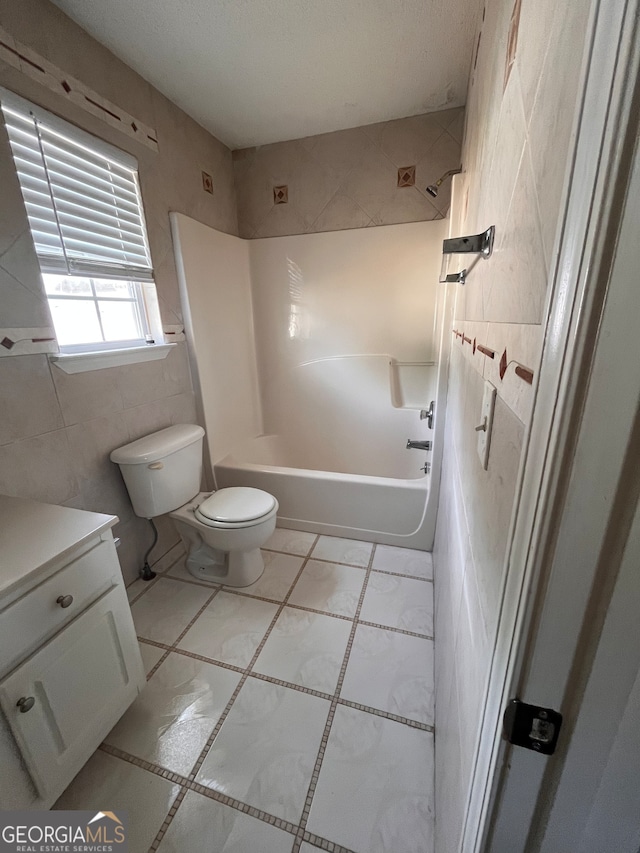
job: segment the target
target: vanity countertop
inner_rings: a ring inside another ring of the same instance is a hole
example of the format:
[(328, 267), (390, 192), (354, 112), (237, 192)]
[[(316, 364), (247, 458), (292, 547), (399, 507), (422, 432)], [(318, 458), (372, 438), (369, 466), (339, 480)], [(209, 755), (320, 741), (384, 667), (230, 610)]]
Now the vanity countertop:
[(98, 537), (114, 525), (119, 520), (116, 516), (86, 511), (44, 503), (38, 501), (0, 495), (0, 596), (8, 593), (28, 576), (35, 573), (44, 573), (49, 566), (63, 558), (91, 539)]

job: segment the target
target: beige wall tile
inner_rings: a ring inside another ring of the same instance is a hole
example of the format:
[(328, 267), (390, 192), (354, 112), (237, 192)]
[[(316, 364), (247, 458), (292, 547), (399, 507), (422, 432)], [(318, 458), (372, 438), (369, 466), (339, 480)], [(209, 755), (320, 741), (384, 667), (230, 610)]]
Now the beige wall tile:
[(62, 429), (16, 442), (0, 447), (0, 493), (13, 496), (30, 498), (56, 504), (62, 504), (78, 494), (79, 488), (73, 469), (73, 454), (66, 431)]
[(440, 187), (437, 197), (433, 199), (426, 191), (427, 186), (434, 183), (449, 170), (461, 168), (461, 154), (460, 143), (453, 138), (446, 130), (438, 139), (426, 155), (418, 162), (416, 172), (416, 186), (423, 196), (443, 214), (447, 212), (450, 204), (451, 192), (451, 180), (446, 180)]
[(437, 112), (386, 122), (383, 126), (377, 140), (377, 144), (383, 153), (398, 167), (416, 164), (425, 157), (443, 133), (443, 124), (439, 121)]
[(2, 413), (0, 420), (0, 444), (7, 444), (13, 441), (59, 429), (64, 426), (62, 415), (51, 376), (48, 361), (46, 355), (25, 355), (0, 359), (0, 409)]
[(542, 323), (547, 286), (547, 272), (539, 218), (534, 176), (527, 146), (524, 151), (502, 235), (496, 234), (497, 249), (487, 263), (490, 267), (490, 275), (483, 290), (484, 318), (493, 322), (518, 323)]
[[(542, 236), (548, 270), (551, 266), (557, 220), (559, 214), (570, 140), (575, 118), (575, 105), (574, 100), (579, 78), (580, 66), (575, 57), (563, 48), (568, 42), (584, 37), (589, 10), (588, 4), (556, 4), (550, 39), (550, 45), (540, 79), (538, 93), (530, 114), (529, 129), (530, 149), (541, 224)], [(547, 93), (557, 80), (563, 80), (555, 98), (548, 98)]]
[(141, 405), (167, 396), (165, 388), (165, 371), (164, 360), (158, 360), (128, 365), (120, 368), (113, 368), (115, 381), (121, 392), (123, 408), (128, 408)]
[[(444, 214), (449, 206), (449, 184), (444, 185), (436, 203), (425, 192), (426, 185), (438, 179), (443, 172), (460, 165), (460, 123), (464, 110), (455, 109), (418, 116), (234, 152), (233, 159), (235, 172), (240, 235), (246, 237), (275, 236), (362, 227), (371, 225), (430, 220)], [(418, 189), (397, 189), (397, 169), (402, 166), (418, 166)], [(273, 187), (277, 185), (288, 185), (290, 204), (273, 207)]]
[(24, 206), (12, 213), (21, 226), (21, 232), (0, 256), (0, 291), (2, 298), (0, 305), (0, 325), (5, 328), (40, 327), (52, 326), (51, 317), (46, 299), (43, 293), (41, 275), (26, 218)]
[(75, 374), (68, 374), (58, 367), (52, 364), (51, 372), (62, 411), (65, 424), (70, 425), (90, 420), (94, 418), (107, 416), (123, 409), (121, 382), (128, 368), (111, 368)]
[(342, 179), (359, 163), (364, 153), (372, 144), (369, 138), (361, 127), (310, 137), (301, 142), (317, 161), (329, 167)]
[(236, 177), (236, 189), (238, 201), (239, 236), (252, 237), (274, 206), (273, 189), (275, 185), (273, 178), (267, 173), (260, 163), (254, 161)]
[(386, 225), (407, 222), (428, 221), (442, 217), (437, 208), (414, 187), (396, 188), (389, 195), (373, 218), (373, 225)]
[(196, 395), (192, 392), (185, 392), (165, 399), (165, 404), (169, 413), (171, 424), (180, 424), (184, 423), (191, 424), (198, 423), (196, 401)]
[(128, 430), (131, 441), (165, 428), (171, 425), (171, 413), (166, 399), (159, 399), (129, 408), (123, 411), (123, 420)]
[(306, 232), (308, 227), (308, 221), (298, 210), (292, 201), (287, 204), (274, 205), (270, 211), (255, 232), (255, 237), (269, 237), (284, 236), (294, 234), (302, 234)]
[[(461, 145), (464, 137), (465, 117), (465, 113), (464, 108), (459, 108), (448, 112), (453, 113), (452, 121), (445, 126), (449, 134)], [(445, 118), (440, 114), (443, 119)]]
[[(317, 160), (305, 152), (305, 157), (303, 161), (296, 169), (288, 181), (289, 202), (293, 203), (306, 222), (308, 230), (313, 230), (312, 225), (337, 190), (340, 184), (340, 179), (338, 174), (331, 166)], [(275, 207), (285, 207), (288, 205), (279, 205)]]
[(100, 478), (118, 470), (117, 466), (109, 460), (109, 455), (113, 450), (126, 444), (130, 441), (129, 433), (121, 413), (116, 413), (104, 417), (96, 418), (68, 427), (67, 434), (74, 452), (73, 459), (73, 468), (79, 482), (89, 480), (100, 480)]
[(486, 227), (490, 224), (496, 225), (497, 238), (498, 242), (505, 229), (509, 209), (524, 153), (527, 135), (526, 123), (517, 68), (513, 68), (502, 101), (498, 122), (498, 133), (493, 152), (490, 159), (490, 177), (481, 186), (482, 197), (480, 207), (484, 220), (472, 223), (479, 229)]
[(4, 124), (0, 123), (0, 184), (2, 191), (0, 198), (0, 257), (7, 250), (24, 230), (24, 219), (25, 213), (22, 195), (12, 158), (8, 138)]
[(372, 224), (372, 219), (353, 199), (338, 192), (331, 199), (313, 224), (313, 230), (317, 232), (339, 230), (364, 227)]

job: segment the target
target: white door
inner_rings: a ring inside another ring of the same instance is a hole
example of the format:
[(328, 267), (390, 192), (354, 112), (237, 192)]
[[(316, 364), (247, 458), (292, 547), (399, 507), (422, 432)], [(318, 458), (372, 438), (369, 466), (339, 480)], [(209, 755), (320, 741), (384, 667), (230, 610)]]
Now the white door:
[[(554, 789), (552, 803), (539, 814), (532, 834), (541, 853), (602, 853), (609, 850), (618, 853), (637, 853), (640, 843), (640, 645), (638, 641), (638, 625), (640, 610), (640, 511), (636, 509), (635, 518), (625, 551), (618, 579), (606, 613), (605, 621), (573, 731), (566, 734), (568, 741), (562, 766), (550, 781)], [(600, 593), (609, 600), (605, 589)]]
[(119, 586), (110, 591), (15, 670), (0, 683), (0, 704), (37, 790), (43, 800), (49, 802), (63, 790), (120, 715), (137, 694), (140, 680), (138, 647), (124, 588)]

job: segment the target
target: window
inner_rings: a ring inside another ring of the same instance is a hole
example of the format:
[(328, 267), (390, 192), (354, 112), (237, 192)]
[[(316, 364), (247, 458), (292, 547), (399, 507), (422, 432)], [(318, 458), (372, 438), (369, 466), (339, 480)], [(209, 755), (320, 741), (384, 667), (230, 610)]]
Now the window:
[(59, 345), (66, 352), (92, 351), (144, 345), (150, 338), (145, 301), (145, 289), (154, 282), (138, 180), (137, 163), (133, 157), (1, 88), (0, 99), (10, 142)]

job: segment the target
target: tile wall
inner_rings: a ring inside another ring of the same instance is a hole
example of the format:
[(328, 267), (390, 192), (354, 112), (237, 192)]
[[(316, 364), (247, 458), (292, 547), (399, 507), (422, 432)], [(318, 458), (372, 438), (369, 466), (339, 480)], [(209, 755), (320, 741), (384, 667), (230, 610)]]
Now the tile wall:
[(233, 156), (237, 195), (240, 236), (249, 238), (280, 236), (393, 224), (442, 218), (450, 206), (450, 184), (446, 181), (435, 200), (425, 190), (449, 169), (459, 168), (464, 114), (462, 107), (320, 135), (234, 151)]
[[(459, 222), (460, 233), (475, 233), (495, 224), (496, 240), (493, 257), (474, 266), (464, 287), (453, 285), (456, 301), (450, 366), (445, 455), (434, 558), (436, 610), (436, 790), (441, 794), (437, 804), (436, 850), (458, 851), (492, 646), (497, 626), (507, 545), (524, 436), (530, 418), (540, 353), (549, 273), (552, 268), (566, 162), (569, 153), (589, 4), (558, 4), (548, 0), (487, 0), (479, 37), (479, 48), (468, 94), (463, 155), (464, 171), (456, 187), (452, 219)], [(498, 388), (488, 470), (483, 470), (476, 452), (476, 433), (485, 378)], [(534, 385), (529, 385), (515, 373), (519, 364), (534, 372)], [(478, 343), (495, 354), (492, 359), (477, 348)]]
[[(134, 578), (143, 553), (151, 542), (148, 524), (134, 516), (118, 471), (107, 459), (110, 450), (142, 435), (177, 422), (191, 422), (197, 417), (185, 345), (179, 343), (166, 360), (70, 375), (49, 364), (45, 355), (17, 355), (0, 359), (0, 492), (116, 514), (121, 518), (115, 533), (123, 539), (119, 554), (126, 578)], [(219, 230), (237, 234), (237, 222), (231, 152), (46, 0), (1, 0), (0, 23), (9, 34), (157, 131), (159, 152), (152, 151), (0, 60), (0, 84), (137, 156), (139, 163), (141, 184), (162, 319), (165, 324), (180, 325), (182, 318), (168, 212), (180, 211)], [(49, 326), (50, 322), (25, 213), (4, 128), (0, 124), (0, 328)], [(154, 554), (159, 556), (177, 540), (172, 525), (162, 525), (160, 543)], [(213, 177), (213, 195), (203, 190), (202, 171)]]

